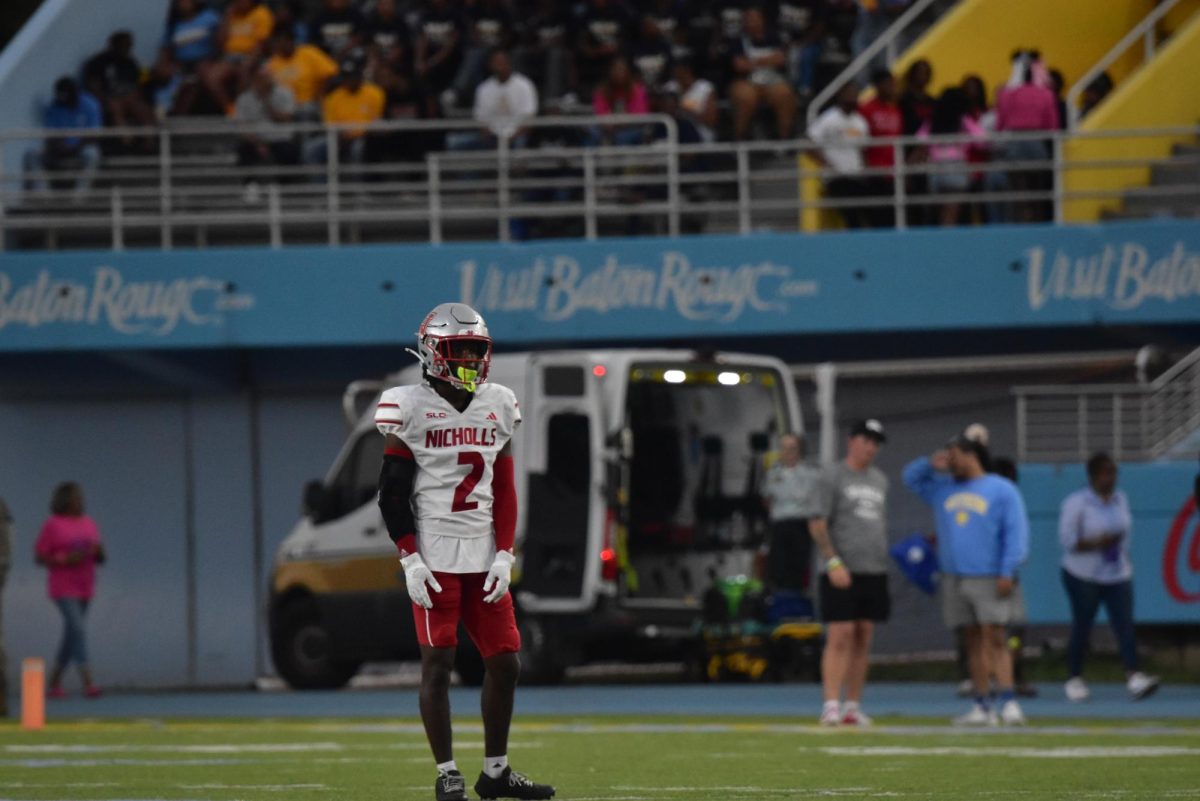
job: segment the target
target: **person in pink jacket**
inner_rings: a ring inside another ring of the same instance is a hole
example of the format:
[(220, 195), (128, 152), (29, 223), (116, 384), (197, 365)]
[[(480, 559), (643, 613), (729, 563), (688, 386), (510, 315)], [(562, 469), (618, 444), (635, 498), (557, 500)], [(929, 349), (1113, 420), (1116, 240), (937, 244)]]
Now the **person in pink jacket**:
[[(943, 91), (935, 104), (931, 120), (923, 124), (916, 134), (919, 139), (929, 139), (931, 134), (939, 138), (927, 145), (924, 152), (925, 161), (942, 169), (930, 173), (928, 183), (930, 194), (958, 195), (960, 199), (943, 203), (939, 212), (940, 226), (956, 226), (960, 220), (961, 197), (967, 194), (970, 188), (970, 172), (966, 169), (972, 144), (983, 144), (987, 134), (969, 113), (966, 93), (960, 87), (950, 87)], [(967, 134), (971, 136), (975, 141), (960, 139), (947, 142), (940, 138)]]
[(36, 562), (48, 568), (48, 591), (63, 617), (64, 624), (63, 635), (50, 680), (48, 694), (52, 698), (66, 697), (61, 685), (63, 673), (72, 662), (78, 666), (87, 698), (100, 696), (100, 689), (95, 685), (88, 663), (84, 616), (95, 589), (96, 565), (104, 563), (105, 554), (96, 523), (85, 514), (84, 497), (80, 486), (73, 482), (65, 482), (55, 487), (50, 504), (51, 515), (43, 525), (35, 545)]
[[(623, 115), (639, 115), (651, 113), (646, 88), (637, 77), (626, 57), (618, 55), (610, 63), (607, 77), (593, 92), (593, 111), (596, 116)], [(641, 145), (647, 140), (644, 126), (626, 124), (618, 126), (605, 126), (604, 130), (596, 129), (591, 134), (591, 145), (610, 144), (620, 146)]]

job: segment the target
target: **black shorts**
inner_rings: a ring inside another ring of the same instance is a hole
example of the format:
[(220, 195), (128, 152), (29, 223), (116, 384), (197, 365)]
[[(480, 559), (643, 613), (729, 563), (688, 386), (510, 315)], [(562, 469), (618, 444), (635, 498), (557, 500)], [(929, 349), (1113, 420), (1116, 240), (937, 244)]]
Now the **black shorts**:
[(803, 592), (809, 592), (812, 567), (812, 541), (806, 519), (786, 519), (770, 523), (767, 562), (767, 576), (771, 589)]
[(888, 621), (890, 614), (890, 600), (887, 574), (851, 574), (852, 582), (848, 589), (839, 589), (832, 586), (826, 573), (822, 573), (819, 586), (820, 607), (822, 620), (826, 622), (842, 622), (860, 620), (879, 622)]

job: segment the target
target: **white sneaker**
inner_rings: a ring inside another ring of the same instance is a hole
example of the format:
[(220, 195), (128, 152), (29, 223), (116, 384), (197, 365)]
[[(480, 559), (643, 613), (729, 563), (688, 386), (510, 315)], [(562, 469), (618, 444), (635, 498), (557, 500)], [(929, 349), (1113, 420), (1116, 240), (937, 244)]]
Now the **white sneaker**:
[(1150, 676), (1139, 671), (1130, 675), (1127, 681), (1127, 687), (1131, 700), (1141, 700), (1152, 694), (1158, 689), (1160, 682), (1159, 676)]
[(1079, 676), (1069, 678), (1064, 686), (1064, 690), (1066, 697), (1069, 701), (1077, 703), (1086, 701), (1090, 696), (1090, 691), (1085, 681)]
[(836, 702), (824, 705), (819, 721), (820, 725), (825, 726), (837, 726), (841, 724), (842, 718), (839, 706)]
[(1009, 700), (1004, 703), (1000, 712), (1000, 719), (1003, 724), (1007, 726), (1022, 726), (1026, 724), (1026, 719), (1019, 705), (1016, 700)]
[(851, 726), (866, 727), (873, 725), (873, 719), (864, 712), (857, 706), (846, 706), (840, 720), (841, 725)]
[(976, 703), (972, 707), (968, 713), (954, 718), (953, 724), (957, 726), (998, 726), (999, 722), (995, 711)]

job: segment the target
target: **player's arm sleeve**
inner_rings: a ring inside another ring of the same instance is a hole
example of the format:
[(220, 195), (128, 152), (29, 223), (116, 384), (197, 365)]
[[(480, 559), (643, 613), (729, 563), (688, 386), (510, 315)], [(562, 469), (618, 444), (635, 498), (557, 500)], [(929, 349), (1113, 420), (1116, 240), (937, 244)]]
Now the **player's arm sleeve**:
[(409, 416), (404, 394), (398, 388), (383, 392), (374, 414), (377, 428), (386, 437), (385, 450), (379, 481), (378, 503), (389, 535), (403, 556), (417, 552), (415, 519), (412, 511), (411, 498), (417, 464), (411, 451), (401, 438), (407, 426)]
[(515, 485), (515, 472), (511, 441), (503, 447), (497, 456), (493, 468), (492, 488), (493, 492), (493, 522), (495, 542), (497, 551), (513, 551), (517, 516), (517, 495)]
[(403, 557), (417, 552), (415, 521), (412, 509), (411, 498), (416, 469), (416, 463), (410, 450), (396, 435), (388, 435), (378, 486), (378, 502), (388, 533)]
[(1025, 562), (1028, 556), (1029, 542), (1029, 527), (1026, 509), (1021, 495), (1014, 487), (1009, 493), (1005, 507), (1004, 536), (1000, 568), (1001, 576), (1011, 578), (1015, 573), (1019, 565)]

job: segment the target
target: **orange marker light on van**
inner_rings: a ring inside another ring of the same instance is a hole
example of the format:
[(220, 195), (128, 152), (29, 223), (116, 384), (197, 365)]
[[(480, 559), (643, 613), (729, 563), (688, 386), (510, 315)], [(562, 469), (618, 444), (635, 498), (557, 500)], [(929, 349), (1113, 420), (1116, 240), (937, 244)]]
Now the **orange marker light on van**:
[(601, 364), (596, 364), (598, 365), (594, 365), (592, 369), (593, 375), (599, 378), (605, 376), (607, 371), (605, 366)]

